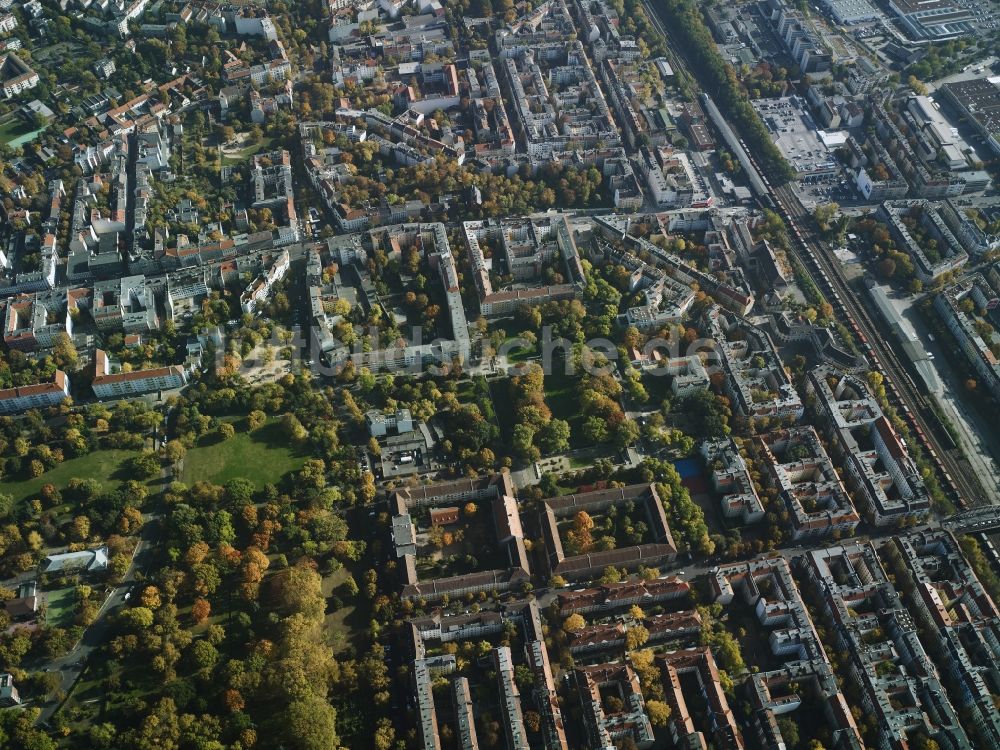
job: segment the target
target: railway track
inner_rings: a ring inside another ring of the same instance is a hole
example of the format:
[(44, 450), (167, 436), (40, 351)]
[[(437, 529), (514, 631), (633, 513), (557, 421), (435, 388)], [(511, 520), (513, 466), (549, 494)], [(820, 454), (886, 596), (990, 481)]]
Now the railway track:
[(944, 486), (961, 509), (988, 504), (984, 491), (960, 451), (945, 444), (938, 435), (940, 421), (927, 399), (917, 386), (908, 370), (889, 344), (864, 305), (859, 302), (837, 265), (819, 242), (810, 224), (811, 218), (791, 188), (787, 185), (771, 189), (776, 204), (789, 229), (793, 252), (809, 271), (827, 297), (837, 315), (857, 337), (873, 369), (884, 374), (887, 395), (900, 409), (904, 418), (933, 461)]
[[(892, 350), (862, 303), (857, 299), (840, 270), (823, 249), (812, 227), (812, 219), (789, 185), (773, 188), (752, 153), (741, 139), (739, 144), (762, 179), (768, 192), (758, 196), (762, 203), (777, 209), (789, 229), (793, 252), (833, 306), (835, 314), (857, 337), (873, 369), (883, 373), (888, 397), (896, 406), (933, 463), (943, 487), (959, 508), (966, 509), (989, 504), (982, 487), (961, 451), (943, 443), (937, 432), (941, 422), (914, 382), (907, 369)], [(647, 17), (670, 44), (671, 63), (682, 70), (693, 80), (697, 81), (684, 48), (671, 30), (666, 26), (650, 0), (642, 0)]]

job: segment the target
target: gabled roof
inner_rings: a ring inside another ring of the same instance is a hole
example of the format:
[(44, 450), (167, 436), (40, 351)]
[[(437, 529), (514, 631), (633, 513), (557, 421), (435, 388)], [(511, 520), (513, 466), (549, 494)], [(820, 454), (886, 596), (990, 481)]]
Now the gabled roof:
[(88, 571), (106, 570), (108, 563), (108, 549), (105, 545), (93, 550), (84, 550), (51, 555), (47, 556), (43, 564), (43, 572), (54, 572), (66, 570), (84, 569)]

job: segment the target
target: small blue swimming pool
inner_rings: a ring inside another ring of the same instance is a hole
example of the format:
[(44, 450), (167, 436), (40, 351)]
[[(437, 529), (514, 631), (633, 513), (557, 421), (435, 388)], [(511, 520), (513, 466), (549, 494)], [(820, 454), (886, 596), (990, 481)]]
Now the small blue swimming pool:
[(700, 460), (696, 458), (687, 458), (674, 461), (673, 464), (681, 479), (685, 479), (697, 476), (701, 476), (702, 472), (702, 468)]

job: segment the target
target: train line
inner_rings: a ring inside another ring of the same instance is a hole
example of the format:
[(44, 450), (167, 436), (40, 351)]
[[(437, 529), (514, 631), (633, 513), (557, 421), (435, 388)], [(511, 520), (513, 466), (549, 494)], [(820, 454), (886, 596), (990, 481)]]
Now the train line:
[[(990, 504), (975, 474), (906, 368), (889, 345), (864, 306), (855, 296), (836, 263), (830, 259), (812, 228), (812, 218), (790, 186), (773, 187), (741, 137), (735, 133), (707, 94), (701, 98), (708, 114), (746, 171), (751, 188), (762, 206), (775, 210), (787, 225), (792, 251), (826, 297), (836, 316), (854, 335), (873, 369), (884, 374), (887, 395), (933, 463), (943, 488), (961, 510)], [(695, 81), (686, 52), (649, 0), (643, 0), (646, 15), (670, 44), (674, 64)]]
[(836, 314), (854, 334), (872, 368), (884, 374), (887, 395), (898, 407), (902, 416), (935, 465), (943, 486), (952, 496), (958, 506), (963, 509), (988, 504), (984, 492), (961, 453), (939, 435), (940, 420), (901, 360), (893, 350), (863, 304), (858, 301), (836, 264), (818, 241), (810, 224), (811, 218), (789, 185), (771, 189), (776, 209), (788, 227), (793, 253), (805, 266), (826, 296)]

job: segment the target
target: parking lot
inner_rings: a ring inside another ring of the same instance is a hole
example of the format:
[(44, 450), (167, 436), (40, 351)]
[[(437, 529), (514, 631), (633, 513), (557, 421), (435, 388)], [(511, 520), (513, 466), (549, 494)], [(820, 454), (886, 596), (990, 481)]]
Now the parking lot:
[(799, 182), (797, 191), (805, 207), (811, 210), (816, 206), (825, 203), (836, 202), (842, 206), (850, 204), (861, 200), (861, 196), (846, 175), (834, 176), (811, 182)]

